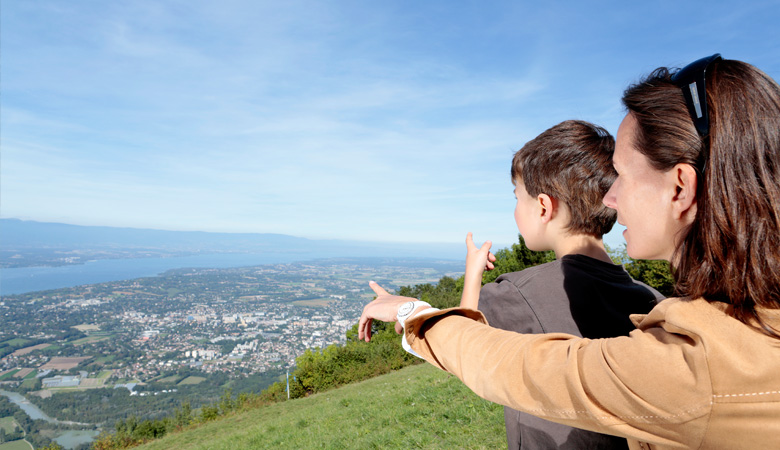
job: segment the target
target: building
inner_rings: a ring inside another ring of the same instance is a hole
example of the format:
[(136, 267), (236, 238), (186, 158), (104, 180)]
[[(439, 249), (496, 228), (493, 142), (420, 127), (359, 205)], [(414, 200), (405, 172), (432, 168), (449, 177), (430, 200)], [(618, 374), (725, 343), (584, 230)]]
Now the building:
[(56, 377), (46, 378), (42, 379), (42, 387), (45, 388), (74, 387), (79, 386), (80, 382), (80, 376), (54, 376)]

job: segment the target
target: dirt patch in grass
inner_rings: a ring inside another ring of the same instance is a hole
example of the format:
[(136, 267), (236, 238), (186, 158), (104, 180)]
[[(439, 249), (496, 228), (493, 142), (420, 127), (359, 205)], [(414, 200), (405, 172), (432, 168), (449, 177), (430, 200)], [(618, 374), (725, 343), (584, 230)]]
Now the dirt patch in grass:
[(41, 370), (68, 370), (74, 368), (80, 364), (80, 363), (93, 357), (88, 356), (86, 357), (56, 357), (52, 358), (49, 362), (40, 367)]
[(110, 336), (91, 336), (83, 338), (73, 341), (72, 344), (77, 346), (80, 345), (102, 341), (106, 340), (110, 338)]
[(39, 344), (34, 346), (28, 347), (23, 348), (16, 351), (11, 355), (15, 356), (21, 356), (32, 352), (39, 349), (43, 349), (51, 345), (52, 344), (45, 343), (43, 344)]
[(307, 300), (293, 301), (293, 305), (299, 306), (316, 307), (326, 307), (335, 301), (334, 299), (322, 298), (320, 299)]
[(20, 371), (15, 374), (14, 375), (15, 378), (23, 378), (35, 370), (36, 369), (28, 368), (22, 368)]

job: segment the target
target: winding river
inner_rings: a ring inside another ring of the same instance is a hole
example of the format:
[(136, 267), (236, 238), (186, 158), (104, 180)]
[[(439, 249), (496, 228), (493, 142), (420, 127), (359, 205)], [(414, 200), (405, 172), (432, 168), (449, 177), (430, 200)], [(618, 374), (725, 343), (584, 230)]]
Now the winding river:
[(48, 422), (61, 424), (65, 423), (52, 418), (47, 415), (35, 405), (28, 400), (23, 395), (13, 392), (6, 391), (0, 389), (0, 395), (6, 396), (13, 403), (20, 407), (31, 419), (36, 420), (40, 419)]
[[(60, 421), (51, 417), (46, 414), (39, 408), (28, 400), (23, 395), (13, 392), (6, 391), (0, 389), (0, 395), (4, 395), (13, 403), (17, 405), (33, 420), (44, 420), (51, 423), (60, 424), (76, 424), (76, 422)], [(100, 432), (96, 430), (66, 430), (57, 435), (53, 440), (67, 449), (74, 448), (83, 443), (91, 442)]]

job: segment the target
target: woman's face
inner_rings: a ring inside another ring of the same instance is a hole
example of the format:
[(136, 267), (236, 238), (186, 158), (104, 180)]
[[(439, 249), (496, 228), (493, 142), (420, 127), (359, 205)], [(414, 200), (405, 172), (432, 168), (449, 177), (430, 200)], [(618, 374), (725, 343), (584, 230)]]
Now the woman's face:
[(659, 171), (651, 166), (649, 160), (634, 147), (634, 142), (637, 123), (632, 115), (628, 113), (618, 129), (613, 164), (619, 176), (603, 199), (605, 206), (617, 210), (618, 222), (626, 227), (623, 235), (627, 243), (626, 248), (629, 256), (636, 259), (670, 259), (674, 251), (675, 237), (681, 229), (679, 223), (672, 218), (671, 202), (675, 188), (670, 183), (670, 173)]

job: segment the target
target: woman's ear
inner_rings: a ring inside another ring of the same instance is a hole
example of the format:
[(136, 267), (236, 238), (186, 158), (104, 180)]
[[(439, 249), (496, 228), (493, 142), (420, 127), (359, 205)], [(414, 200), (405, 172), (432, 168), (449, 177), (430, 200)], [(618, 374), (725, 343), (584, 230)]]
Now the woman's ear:
[(675, 192), (672, 198), (672, 209), (675, 219), (683, 220), (690, 224), (695, 217), (697, 210), (697, 201), (696, 196), (698, 179), (696, 171), (690, 164), (681, 163), (674, 166), (669, 173), (671, 180), (675, 186)]

